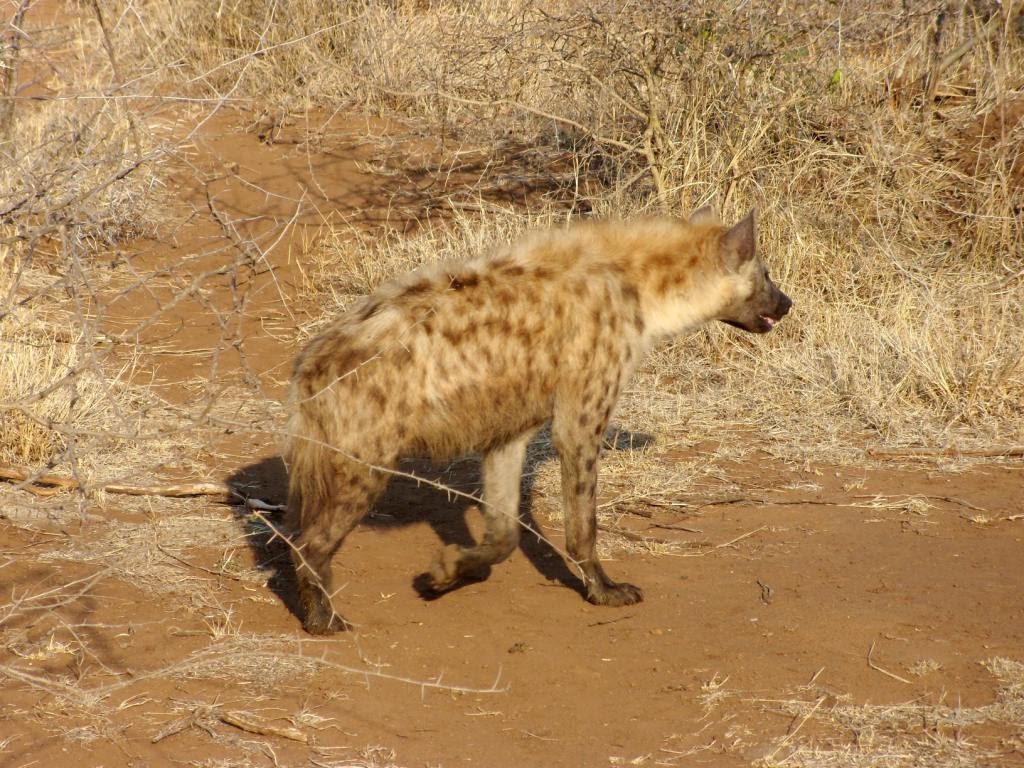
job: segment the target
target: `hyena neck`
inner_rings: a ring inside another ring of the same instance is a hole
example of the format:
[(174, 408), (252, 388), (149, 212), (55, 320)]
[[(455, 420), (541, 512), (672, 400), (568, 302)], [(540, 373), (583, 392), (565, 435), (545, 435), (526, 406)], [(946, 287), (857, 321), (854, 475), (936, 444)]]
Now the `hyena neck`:
[(641, 294), (641, 309), (644, 319), (644, 342), (648, 348), (662, 340), (692, 331), (714, 319), (722, 308), (726, 281), (717, 281), (705, 280), (687, 290), (661, 295)]
[(637, 235), (633, 250), (634, 276), (636, 280), (644, 323), (643, 339), (648, 348), (661, 340), (691, 331), (716, 318), (731, 300), (734, 288), (732, 282), (722, 269), (720, 261), (719, 243), (723, 227), (715, 222), (695, 224), (672, 219), (660, 219), (636, 229)]

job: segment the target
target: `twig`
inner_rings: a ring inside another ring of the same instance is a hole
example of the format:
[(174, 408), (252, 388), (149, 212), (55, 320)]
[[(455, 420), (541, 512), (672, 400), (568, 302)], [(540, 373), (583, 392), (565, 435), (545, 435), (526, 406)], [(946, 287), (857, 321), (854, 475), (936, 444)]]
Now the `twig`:
[[(135, 485), (105, 484), (94, 488), (112, 494), (143, 496), (183, 497), (208, 496), (219, 497), (228, 501), (240, 501), (242, 496), (225, 483), (215, 482), (192, 483), (142, 486)], [(55, 475), (37, 475), (27, 470), (16, 467), (0, 466), (0, 479), (24, 484), (22, 488), (37, 495), (52, 495), (47, 491), (32, 486), (42, 486), (65, 490), (73, 490), (83, 488), (83, 484), (71, 478)], [(264, 505), (270, 509), (274, 505)]]
[(207, 496), (223, 497), (228, 500), (239, 500), (238, 494), (226, 484), (215, 482), (201, 482), (199, 483), (173, 484), (160, 486), (140, 486), (109, 484), (99, 487), (105, 492), (113, 494), (144, 496), (182, 497)]
[(35, 475), (29, 471), (13, 467), (0, 466), (0, 480), (7, 480), (19, 482), (28, 482), (41, 485), (73, 489), (79, 487), (79, 483), (72, 479), (54, 475)]
[(867, 655), (867, 662), (870, 668), (883, 674), (891, 678), (909, 685), (913, 684), (912, 682), (881, 667), (873, 662), (871, 657), (875, 647), (875, 642), (873, 639)]
[(699, 534), (704, 532), (701, 530), (679, 525), (653, 523), (650, 527), (662, 529), (680, 531)]
[(10, 42), (2, 47), (6, 49), (0, 59), (0, 67), (3, 71), (3, 88), (0, 94), (0, 136), (4, 141), (8, 141), (12, 138), (14, 121), (13, 117), (15, 102), (14, 96), (18, 85), (18, 80), (21, 46), (23, 34), (22, 27), (24, 17), (31, 4), (31, 0), (21, 0), (8, 26), (11, 31)]
[(935, 448), (875, 449), (869, 447), (866, 452), (869, 457), (886, 459), (891, 458), (948, 458), (971, 457), (991, 458), (1006, 457), (1024, 457), (1024, 446), (1007, 446), (1007, 447), (988, 449), (962, 449), (954, 447), (941, 449)]
[(215, 710), (220, 721), (245, 731), (256, 734), (276, 736), (308, 744), (308, 736), (297, 728), (285, 726), (276, 726), (259, 723), (241, 713)]
[(197, 706), (191, 713), (173, 722), (152, 737), (151, 743), (157, 743), (170, 736), (174, 735), (194, 726), (198, 726), (212, 733), (211, 726), (215, 720), (251, 733), (280, 737), (308, 744), (309, 737), (297, 728), (286, 726), (277, 726), (260, 723), (246, 713), (225, 711), (215, 706)]
[(763, 524), (762, 526), (721, 544), (715, 545), (715, 549), (718, 549), (730, 546), (741, 540), (749, 537), (759, 532), (766, 530), (768, 526)]
[(642, 543), (650, 543), (665, 544), (670, 543), (665, 540), (654, 537), (646, 536), (615, 526), (602, 523), (597, 524), (598, 529), (610, 533), (618, 535), (630, 540)]
[(166, 556), (182, 564), (194, 569), (219, 577), (226, 577), (240, 582), (244, 581), (239, 577), (223, 571), (216, 571), (193, 563), (167, 550), (161, 544), (156, 543), (156, 548)]
[(774, 757), (778, 754), (780, 749), (787, 745), (789, 742), (811, 718), (821, 705), (825, 703), (826, 696), (820, 696), (811, 709), (811, 711), (804, 715), (799, 724), (788, 733), (785, 736), (779, 744), (765, 759), (767, 762), (771, 762)]
[[(116, 55), (114, 46), (108, 25), (104, 16), (98, 0), (92, 0), (92, 7), (101, 31), (105, 48), (117, 86), (114, 90), (116, 92), (124, 87), (125, 80)], [(127, 116), (136, 157), (141, 159), (142, 149), (138, 127), (134, 111), (127, 110)]]
[(194, 712), (189, 715), (174, 721), (156, 734), (151, 739), (151, 743), (158, 743), (164, 739), (181, 732), (190, 727), (196, 724), (197, 718), (196, 713)]

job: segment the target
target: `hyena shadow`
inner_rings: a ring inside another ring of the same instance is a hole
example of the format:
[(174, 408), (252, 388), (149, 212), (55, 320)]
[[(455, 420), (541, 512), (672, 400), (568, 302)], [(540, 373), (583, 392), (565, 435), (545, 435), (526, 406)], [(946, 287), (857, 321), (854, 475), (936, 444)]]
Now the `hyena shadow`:
[[(481, 491), (480, 460), (469, 456), (444, 466), (433, 465), (429, 460), (413, 459), (403, 461), (381, 497), (362, 521), (361, 525), (384, 528), (427, 522), (444, 546), (452, 544), (468, 547), (476, 543), (469, 526), (467, 512), (476, 505)], [(533, 513), (532, 506), (534, 477), (539, 466), (558, 458), (551, 444), (549, 431), (546, 427), (534, 437), (528, 448), (521, 489), (520, 518), (523, 528), (519, 548), (540, 574), (550, 581), (557, 582), (586, 596), (586, 587), (545, 536)], [(268, 586), (298, 618), (302, 619), (289, 545), (282, 537), (288, 533), (284, 514), (275, 512), (254, 513), (239, 507), (239, 514), (258, 569), (269, 573)], [(284, 505), (287, 498), (287, 473), (282, 456), (273, 456), (242, 468), (229, 477), (229, 485), (245, 498), (256, 498), (273, 505)], [(604, 449), (618, 451), (642, 449), (654, 442), (652, 436), (611, 427), (605, 437)], [(424, 600), (431, 600), (441, 596), (427, 586), (425, 573), (413, 574), (413, 586)], [(429, 563), (429, 555), (421, 565), (425, 569)], [(344, 545), (338, 556), (344, 559)]]

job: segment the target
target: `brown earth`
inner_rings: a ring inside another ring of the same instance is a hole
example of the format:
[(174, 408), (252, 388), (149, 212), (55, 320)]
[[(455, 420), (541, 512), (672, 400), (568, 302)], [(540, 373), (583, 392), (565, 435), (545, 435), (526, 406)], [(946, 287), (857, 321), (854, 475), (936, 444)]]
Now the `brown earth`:
[[(322, 641), (302, 633), (281, 546), (240, 509), (200, 500), (159, 500), (146, 506), (111, 496), (62, 517), (60, 496), (31, 525), (0, 518), (0, 576), (5, 601), (97, 576), (77, 598), (20, 613), (4, 627), (8, 641), (0, 662), (21, 675), (0, 693), (0, 765), (338, 765), (458, 766), (747, 765), (760, 759), (786, 761), (797, 743), (865, 750), (879, 733), (852, 730), (826, 717), (843, 705), (943, 705), (968, 711), (996, 702), (998, 684), (981, 663), (1000, 657), (1021, 660), (1024, 635), (1024, 470), (1019, 462), (926, 461), (904, 465), (789, 463), (772, 456), (768, 444), (736, 461), (717, 459), (714, 445), (698, 444), (678, 459), (715, 461), (719, 477), (672, 506), (640, 505), (606, 519), (605, 540), (622, 540), (607, 568), (612, 575), (644, 586), (645, 602), (622, 610), (594, 607), (580, 598), (578, 581), (555, 550), (533, 536), (487, 580), (425, 602), (412, 584), (442, 541), (458, 541), (479, 530), (477, 514), (435, 490), (398, 480), (367, 522), (351, 535), (336, 562), (342, 610), (358, 629)], [(409, 179), (372, 173), (365, 165), (373, 150), (362, 138), (397, 130), (383, 123), (351, 118), (311, 121), (316, 141), (301, 122), (262, 128), (244, 115), (222, 112), (205, 124), (173, 177), (178, 226), (126, 249), (125, 259), (139, 272), (194, 260), (163, 287), (130, 291), (113, 304), (105, 323), (113, 333), (158, 312), (160, 321), (145, 329), (146, 362), (167, 399), (186, 404), (213, 381), (242, 382), (274, 399), (282, 397), (300, 325), (321, 314), (302, 289), (304, 252), (329, 213), (365, 232), (417, 224), (393, 213), (396, 198), (408, 203)], [(195, 457), (211, 477), (231, 478), (268, 502), (283, 502), (281, 466), (273, 433), (240, 417), (235, 429), (227, 418)], [(985, 720), (952, 727), (925, 720), (908, 740), (972, 749), (978, 765), (1024, 765), (1024, 724)], [(160, 314), (186, 277), (214, 271), (246, 249), (275, 241), (239, 283), (211, 273), (202, 292)], [(464, 461), (438, 478), (472, 490), (475, 469)], [(794, 701), (814, 706), (815, 717), (794, 714)], [(539, 521), (559, 547), (557, 523)], [(132, 565), (131, 555), (143, 549), (151, 561)]]

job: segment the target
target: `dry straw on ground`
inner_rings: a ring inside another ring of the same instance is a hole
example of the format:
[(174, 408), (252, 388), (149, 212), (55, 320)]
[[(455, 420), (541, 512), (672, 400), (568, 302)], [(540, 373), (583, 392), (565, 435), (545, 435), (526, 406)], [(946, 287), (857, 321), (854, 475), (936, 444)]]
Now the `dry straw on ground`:
[[(850, 443), (999, 445), (1024, 428), (1022, 200), (1020, 147), (1023, 55), (1016, 8), (975, 3), (892, 7), (879, 2), (843, 11), (813, 4), (743, 3), (730, 11), (716, 4), (486, 3), (473, 6), (357, 3), (331, 7), (239, 1), (221, 3), (215, 13), (157, 2), (128, 15), (101, 3), (65, 31), (93, 43), (41, 68), (39, 80), (56, 90), (86, 67), (94, 77), (74, 81), (83, 98), (4, 102), (8, 153), (0, 208), (5, 268), (3, 331), (23, 373), (7, 373), (0, 401), (9, 417), (3, 440), (9, 458), (35, 463), (68, 459), (68, 403), (74, 402), (84, 430), (98, 403), (88, 392), (90, 379), (109, 393), (127, 372), (125, 357), (94, 353), (104, 308), (93, 253), (153, 225), (157, 158), (167, 151), (152, 128), (153, 103), (206, 98), (213, 105), (273, 97), (281, 111), (354, 105), (405, 119), (437, 139), (419, 167), (384, 159), (393, 174), (443, 170), (470, 183), (478, 198), (430, 193), (419, 236), (354, 236), (348, 228), (334, 230), (319, 247), (317, 284), (335, 295), (337, 305), (415, 263), (476, 252), (532, 226), (561, 226), (577, 215), (621, 215), (663, 209), (677, 214), (712, 199), (730, 220), (754, 204), (761, 208), (763, 250), (777, 277), (795, 295), (798, 310), (776, 335), (758, 342), (715, 328), (657, 352), (622, 409), (623, 418), (671, 440), (713, 436), (723, 425), (755, 427), (785, 453), (826, 447), (850, 456)], [(25, 324), (51, 310), (56, 287), (72, 294), (63, 310), (81, 318), (64, 359), (27, 349)], [(30, 44), (44, 50), (65, 42), (34, 38), (4, 52), (14, 65), (28, 61)], [(40, 415), (24, 404), (49, 387), (47, 413)], [(517, 206), (491, 207), (513, 190), (536, 214)], [(33, 285), (26, 277), (47, 266), (61, 277)], [(407, 217), (417, 215), (415, 198), (395, 209)], [(66, 382), (52, 380), (54, 366), (72, 371)]]
[[(1024, 44), (1019, 2), (816, 3), (758, 0), (737, 3), (487, 2), (280, 2), (244, 0), (82, 4), (57, 23), (28, 27), (21, 0), (0, 38), (0, 462), (71, 475), (90, 488), (166, 464), (193, 471), (216, 429), (273, 430), (281, 410), (247, 367), (224, 388), (219, 352), (239, 348), (239, 306), (213, 306), (203, 291), (210, 282), (240, 285), (262, 268), (260, 243), (235, 239), (229, 249), (188, 255), (175, 265), (146, 269), (117, 252), (140, 235), (175, 235), (166, 171), (186, 164), (188, 136), (165, 136), (166, 114), (191, 112), (197, 126), (224, 104), (251, 110), (253, 120), (277, 125), (290, 115), (366, 109), (419, 136), (413, 148), (381, 139), (374, 170), (411, 183), (394, 201), (394, 229), (329, 228), (310, 248), (306, 300), (315, 295), (323, 314), (281, 344), (294, 344), (359, 294), (417, 263), (478, 253), (531, 227), (561, 227), (582, 216), (682, 213), (711, 200), (729, 221), (758, 205), (766, 260), (797, 302), (795, 314), (767, 338), (755, 340), (717, 327), (656, 350), (625, 397), (617, 421), (645, 448), (607, 452), (603, 525), (614, 529), (622, 506), (641, 499), (673, 500), (709, 468), (680, 463), (675, 450), (739, 427), (782, 455), (851, 458), (865, 445), (998, 448), (1024, 435)], [(3, 596), (0, 637), (9, 653), (90, 656), (78, 624), (61, 613), (103, 579), (122, 578), (204, 615), (211, 642), (180, 662), (145, 674), (170, 678), (265, 679), (268, 667), (300, 676), (322, 663), (241, 632), (185, 555), (190, 541), (204, 534), (233, 548), (238, 532), (227, 519), (164, 520), (155, 501), (145, 523), (103, 526), (90, 542), (53, 548), (51, 558), (101, 569), (38, 592)], [(812, 701), (762, 702), (814, 723), (862, 734), (857, 742), (787, 740), (768, 762), (786, 766), (971, 764), (989, 759), (984, 750), (955, 738), (955, 727), (986, 721), (1012, 727), (1021, 723), (1019, 668), (998, 659), (990, 667), (1004, 685), (997, 704), (972, 711), (918, 704), (882, 710)], [(173, 407), (151, 381), (154, 348), (138, 342), (186, 300), (196, 303), (222, 330), (208, 364)], [(104, 694), (130, 685), (31, 673), (15, 658), (0, 675), (46, 694), (53, 718), (82, 714), (82, 739), (105, 728)], [(22, 627), (44, 614), (68, 631), (59, 646), (23, 645)], [(160, 297), (154, 313), (125, 327), (111, 308), (131, 293)], [(538, 499), (553, 510), (551, 448), (535, 445)], [(940, 724), (936, 734), (910, 728), (919, 715)]]
[(793, 717), (794, 724), (818, 726), (818, 736), (810, 737), (793, 730), (775, 744), (760, 764), (768, 768), (927, 768), (933, 766), (998, 765), (1019, 751), (1020, 739), (993, 738), (985, 729), (1000, 725), (1019, 728), (1024, 719), (1024, 663), (1003, 658), (993, 658), (983, 664), (998, 684), (993, 703), (970, 707), (943, 702), (930, 703), (919, 701), (890, 705), (857, 705), (847, 701), (838, 701), (826, 694), (811, 701), (804, 699), (754, 700), (758, 704)]
[[(222, 59), (228, 28), (243, 51), (258, 31), (267, 41), (266, 80), (250, 72), (250, 91), (286, 93), (297, 103), (326, 104), (342, 99), (418, 122), (450, 148), (491, 147), (491, 178), (483, 168), (476, 209), (488, 210), (502, 188), (492, 177), (505, 173), (505, 153), (530, 143), (532, 163), (546, 166), (547, 199), (533, 194), (532, 215), (515, 206), (482, 216), (466, 213), (465, 197), (447, 198), (448, 217), (415, 238), (358, 235), (343, 228), (325, 242), (317, 279), (341, 304), (416, 263), (478, 252), (531, 226), (560, 226), (575, 210), (617, 216), (663, 208), (678, 213), (711, 199), (732, 219), (754, 204), (762, 208), (762, 244), (772, 269), (797, 300), (797, 313), (766, 343), (713, 329), (659, 352), (643, 372), (625, 412), (668, 433), (713, 434), (724, 424), (756, 427), (787, 451), (826, 446), (843, 453), (852, 438), (892, 444), (1000, 444), (1024, 429), (1024, 315), (1021, 140), (1024, 135), (1024, 53), (1016, 8), (951, 3), (943, 6), (870, 4), (844, 10), (812, 4), (741, 3), (733, 12), (714, 4), (612, 4), (352, 5), (329, 26), (318, 14), (295, 11), (299, 26), (286, 26), (259, 3), (226, 4), (216, 29), (181, 31), (192, 66), (209, 71)], [(217, 71), (211, 83), (225, 86), (231, 68)], [(287, 80), (303, 58), (302, 76)]]

